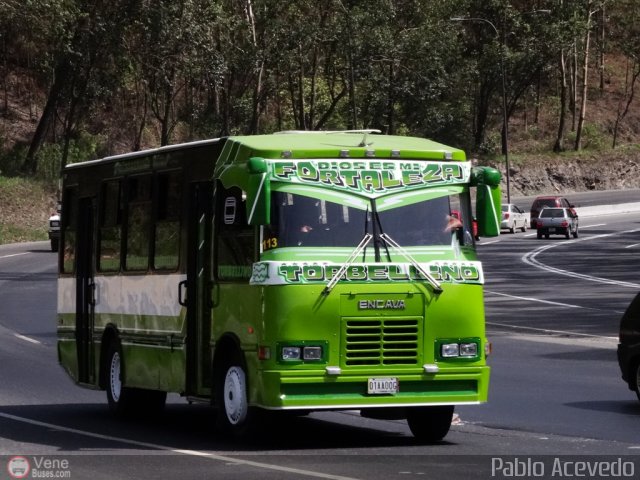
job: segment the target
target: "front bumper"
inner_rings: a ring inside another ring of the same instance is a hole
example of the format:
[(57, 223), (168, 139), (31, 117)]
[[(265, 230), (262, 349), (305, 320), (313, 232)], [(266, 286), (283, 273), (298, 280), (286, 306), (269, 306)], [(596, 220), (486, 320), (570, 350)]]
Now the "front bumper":
[[(333, 376), (317, 370), (309, 371), (263, 371), (260, 380), (262, 384), (262, 397), (256, 403), (263, 408), (272, 409), (358, 409), (370, 407), (404, 407), (413, 406), (475, 404), (487, 402), (490, 366), (458, 366), (454, 368), (441, 369), (438, 373), (425, 373), (421, 370), (394, 372), (369, 371), (353, 372)], [(399, 382), (399, 392), (395, 394), (374, 395), (367, 393), (368, 379), (376, 378), (395, 377)]]

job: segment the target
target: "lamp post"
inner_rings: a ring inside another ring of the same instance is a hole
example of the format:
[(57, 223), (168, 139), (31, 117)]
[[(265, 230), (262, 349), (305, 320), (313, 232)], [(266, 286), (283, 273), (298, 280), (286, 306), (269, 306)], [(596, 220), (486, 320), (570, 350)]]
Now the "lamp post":
[(503, 124), (503, 138), (504, 156), (506, 172), (506, 183), (507, 203), (511, 203), (510, 198), (510, 175), (509, 152), (508, 129), (507, 101), (506, 96), (506, 75), (504, 63), (505, 51), (505, 43), (503, 38), (499, 38), (500, 36), (498, 29), (492, 22), (487, 19), (478, 17), (453, 17), (449, 20), (460, 22), (482, 22), (491, 26), (500, 42), (500, 68), (502, 88), (502, 102)]

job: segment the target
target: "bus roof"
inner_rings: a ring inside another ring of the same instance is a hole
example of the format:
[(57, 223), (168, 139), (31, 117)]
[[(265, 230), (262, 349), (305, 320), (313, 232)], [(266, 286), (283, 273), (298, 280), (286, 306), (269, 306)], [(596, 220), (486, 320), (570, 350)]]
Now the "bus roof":
[[(222, 157), (223, 163), (234, 163), (255, 156), (274, 159), (281, 158), (299, 159), (310, 158), (396, 158), (464, 161), (466, 157), (464, 151), (427, 139), (414, 137), (387, 135), (377, 135), (375, 130), (361, 130), (357, 131), (302, 131), (284, 132), (270, 135), (238, 136), (228, 137), (233, 145), (226, 144)], [(232, 158), (225, 158), (225, 152)]]
[(272, 134), (225, 137), (164, 146), (157, 148), (111, 156), (67, 165), (65, 169), (79, 168), (92, 164), (127, 160), (216, 144), (225, 143), (218, 165), (243, 164), (251, 157), (260, 157), (270, 159), (347, 158), (386, 158), (465, 161), (466, 157), (463, 151), (425, 138), (376, 134), (378, 130), (349, 130), (347, 131), (289, 131)]

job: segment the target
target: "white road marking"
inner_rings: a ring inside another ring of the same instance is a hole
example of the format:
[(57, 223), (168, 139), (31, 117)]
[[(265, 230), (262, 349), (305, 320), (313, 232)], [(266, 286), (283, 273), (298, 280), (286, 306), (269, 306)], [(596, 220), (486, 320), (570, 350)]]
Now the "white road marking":
[(524, 297), (512, 295), (507, 294), (498, 292), (485, 290), (486, 293), (507, 297), (515, 299), (524, 300), (542, 303), (571, 308), (588, 308), (576, 305), (562, 303), (539, 299), (531, 297)]
[(636, 247), (640, 245), (640, 243), (636, 243), (636, 244), (629, 245), (624, 247), (625, 248), (632, 248)]
[(602, 309), (590, 307), (586, 307), (578, 305), (544, 300), (532, 297), (524, 297), (506, 294), (504, 293), (487, 290), (484, 292), (491, 294), (515, 299), (548, 304), (558, 306), (570, 308), (576, 308), (599, 311), (605, 311), (611, 313), (617, 313), (621, 314), (625, 312), (619, 311), (613, 311), (609, 309)]
[(558, 246), (584, 241), (612, 236), (627, 233), (632, 233), (639, 232), (640, 228), (621, 232), (615, 232), (607, 234), (597, 235), (579, 239), (572, 240), (568, 242), (556, 243), (548, 244), (529, 252), (522, 257), (522, 261), (537, 268), (553, 273), (609, 285), (614, 285), (636, 289), (640, 288), (640, 284), (636, 283), (620, 281), (573, 272), (549, 266), (538, 261), (534, 258), (539, 254), (545, 251)]
[[(603, 226), (604, 226), (608, 225), (604, 223), (600, 224), (595, 224), (591, 225), (579, 226), (579, 230)], [(538, 235), (534, 228), (534, 233), (524, 235), (527, 237), (530, 237)]]
[(573, 332), (571, 331), (567, 331), (551, 329), (547, 329), (507, 324), (492, 322), (485, 322), (489, 325), (507, 327), (514, 329), (531, 331), (538, 332), (546, 334), (550, 334), (563, 335), (574, 337), (582, 337), (590, 339), (597, 339), (610, 341), (614, 341), (617, 343), (619, 337), (597, 335)]
[(0, 412), (0, 416), (7, 419), (49, 429), (115, 442), (174, 453), (199, 457), (232, 464), (249, 466), (261, 469), (278, 471), (303, 476), (334, 480), (356, 480), (351, 477), (347, 477), (300, 469), (236, 458), (224, 455), (194, 450), (177, 449), (162, 445), (128, 439), (126, 438), (100, 434), (96, 433), (39, 421)]
[(604, 226), (608, 225), (606, 223), (602, 223), (600, 224), (596, 224), (583, 226), (579, 226), (579, 228), (580, 230), (585, 229), (597, 227)]
[(30, 254), (28, 253), (30, 252), (21, 252), (23, 253), (12, 254), (1, 256), (0, 255), (0, 259), (8, 258), (13, 257), (24, 255)]
[(14, 334), (15, 337), (26, 341), (35, 344), (41, 344), (41, 342), (35, 339), (19, 334), (15, 333), (17, 334)]

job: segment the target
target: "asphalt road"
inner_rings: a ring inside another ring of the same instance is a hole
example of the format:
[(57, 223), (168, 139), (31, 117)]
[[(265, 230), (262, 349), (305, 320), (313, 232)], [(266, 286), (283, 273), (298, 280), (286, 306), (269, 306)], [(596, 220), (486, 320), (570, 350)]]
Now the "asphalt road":
[(241, 478), (245, 479), (296, 478), (500, 478), (504, 471), (492, 472), (490, 468), (515, 458), (547, 462), (575, 458), (631, 461), (640, 475), (640, 434), (640, 403), (621, 381), (615, 357), (617, 327), (621, 313), (639, 289), (636, 265), (640, 243), (640, 214), (581, 218), (580, 238), (537, 240), (531, 231), (480, 241), (480, 254), (485, 266), (488, 332), (494, 347), (489, 404), (457, 409), (459, 415), (445, 441), (435, 445), (418, 445), (403, 422), (362, 419), (354, 412), (313, 413), (307, 417), (275, 417), (263, 435), (241, 443), (224, 438), (213, 429), (213, 412), (206, 406), (189, 404), (173, 395), (163, 416), (154, 420), (116, 421), (107, 414), (105, 393), (77, 388), (59, 367), (55, 355), (55, 255), (48, 252), (47, 242), (0, 247), (0, 479), (9, 478), (3, 465), (16, 455), (24, 455), (33, 467), (38, 460), (58, 461), (52, 473), (69, 472), (71, 478)]

